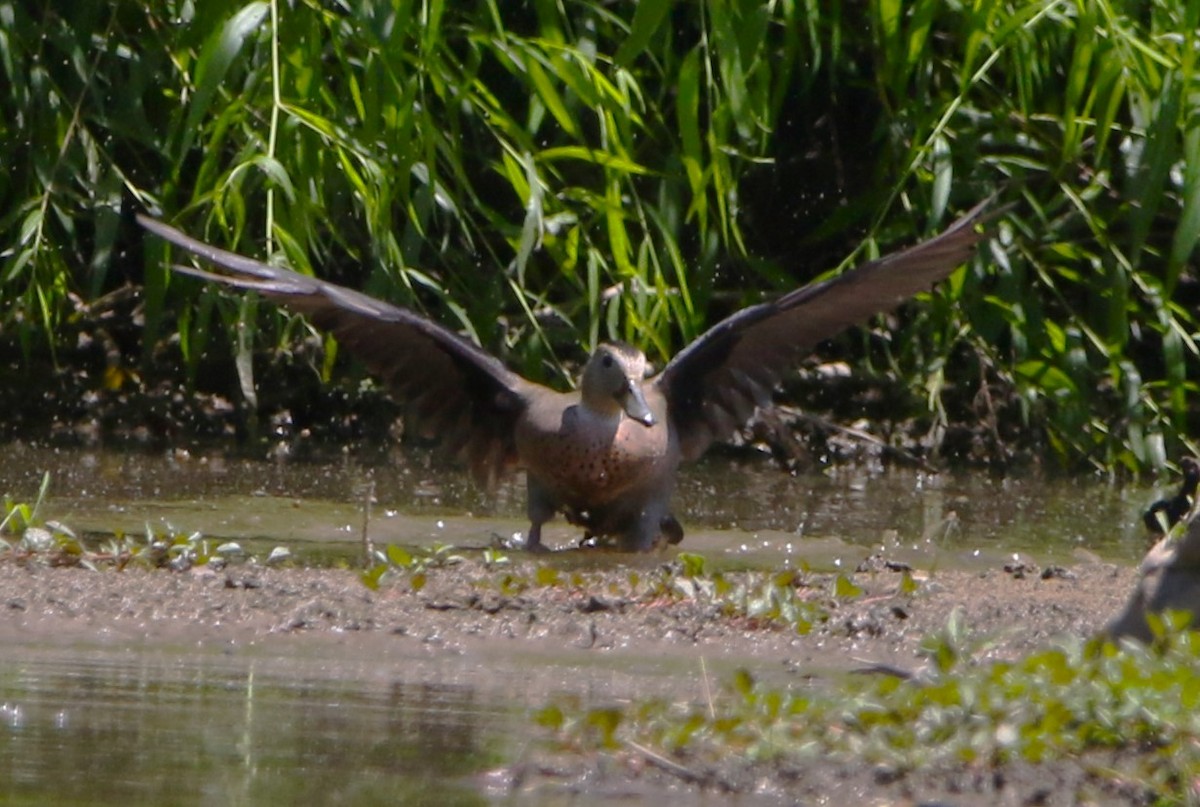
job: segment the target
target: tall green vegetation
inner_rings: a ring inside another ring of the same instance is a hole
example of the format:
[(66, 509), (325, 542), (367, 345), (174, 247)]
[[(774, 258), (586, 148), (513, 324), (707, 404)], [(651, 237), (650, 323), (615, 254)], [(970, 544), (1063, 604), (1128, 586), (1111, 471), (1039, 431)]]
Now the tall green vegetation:
[(256, 328), (283, 344), (294, 336), (293, 323), (190, 281), (168, 281), (163, 247), (150, 241), (140, 263), (131, 249), (140, 238), (121, 211), (145, 204), (200, 237), (254, 255), (278, 255), (291, 265), (428, 311), (543, 378), (602, 338), (625, 338), (662, 359), (734, 307), (809, 280), (853, 252), (864, 257), (928, 236), (961, 209), (994, 192), (1018, 205), (999, 225), (996, 247), (900, 319), (845, 343), (863, 370), (894, 374), (925, 393), (934, 425), (983, 419), (1005, 445), (1014, 428), (1045, 435), (1045, 449), (1068, 465), (1155, 467), (1182, 449), (1196, 411), (1192, 253), (1200, 227), (1200, 132), (1195, 75), (1200, 0), (1059, 1), (679, 2), (371, 2), (127, 2), (41, 5), (0, 0), (0, 146), (8, 159), (0, 189), (0, 329), (29, 355), (61, 337), (66, 319), (131, 276), (143, 288), (147, 352), (175, 333), (189, 368), (229, 344), (248, 393)]

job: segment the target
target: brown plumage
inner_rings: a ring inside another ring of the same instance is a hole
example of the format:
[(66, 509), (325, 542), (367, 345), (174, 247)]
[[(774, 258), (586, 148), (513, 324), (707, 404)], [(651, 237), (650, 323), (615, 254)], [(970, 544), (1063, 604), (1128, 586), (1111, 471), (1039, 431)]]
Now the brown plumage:
[(464, 458), (476, 480), (488, 485), (514, 465), (527, 471), (529, 527), (528, 547), (540, 547), (542, 524), (560, 512), (591, 536), (610, 536), (625, 550), (647, 550), (664, 542), (679, 543), (684, 531), (668, 509), (679, 462), (698, 458), (712, 442), (727, 439), (760, 407), (766, 407), (784, 372), (816, 344), (931, 287), (969, 259), (984, 236), (979, 226), (988, 219), (985, 203), (974, 208), (933, 239), (765, 303), (748, 307), (720, 322), (675, 356), (658, 375), (647, 379), (645, 355), (625, 344), (602, 344), (585, 364), (579, 391), (560, 393), (522, 378), (485, 351), (447, 329), (411, 311), (326, 282), (209, 246), (147, 216), (137, 219), (149, 231), (223, 269), (223, 275), (181, 265), (177, 270), (230, 285), (254, 289), (326, 329), (386, 382), (424, 434), (435, 435)]

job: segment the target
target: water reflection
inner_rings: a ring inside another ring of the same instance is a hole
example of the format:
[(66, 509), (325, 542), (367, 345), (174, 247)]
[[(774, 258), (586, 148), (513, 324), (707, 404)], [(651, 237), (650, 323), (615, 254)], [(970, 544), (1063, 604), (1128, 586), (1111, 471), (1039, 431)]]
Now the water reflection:
[(480, 801), (464, 777), (495, 760), (501, 725), (524, 717), (502, 713), (503, 700), (482, 703), (475, 688), (437, 682), (363, 680), (341, 665), (308, 670), (302, 660), (291, 658), (282, 670), (278, 664), (144, 648), (131, 652), (37, 649), (16, 645), (0, 663), (0, 745), (4, 774), (0, 779), (0, 801), (7, 803), (287, 804), (376, 803), (474, 804)]
[[(53, 475), (48, 515), (81, 530), (141, 532), (147, 524), (222, 538), (354, 546), (361, 529), (363, 499), (373, 489), (372, 536), (379, 543), (487, 545), (494, 533), (504, 537), (525, 529), (523, 483), (510, 478), (490, 497), (469, 483), (463, 470), (430, 453), (405, 447), (385, 457), (336, 454), (319, 461), (265, 462), (231, 458), (221, 453), (186, 455), (48, 449), (16, 445), (6, 448), (7, 461), (0, 471), (0, 492), (31, 502), (45, 470)], [(982, 473), (931, 474), (897, 468), (880, 474), (859, 468), (793, 477), (765, 460), (711, 456), (682, 471), (675, 507), (687, 531), (686, 550), (734, 554), (754, 552), (769, 562), (788, 562), (821, 551), (822, 542), (858, 548), (893, 547), (929, 555), (947, 554), (952, 561), (978, 554), (1032, 553), (1040, 559), (1067, 558), (1081, 548), (1117, 560), (1135, 561), (1146, 548), (1138, 515), (1157, 493), (1143, 486), (1118, 485), (1093, 478), (1043, 479), (996, 479)], [(568, 545), (579, 536), (559, 521), (548, 526), (548, 540)]]

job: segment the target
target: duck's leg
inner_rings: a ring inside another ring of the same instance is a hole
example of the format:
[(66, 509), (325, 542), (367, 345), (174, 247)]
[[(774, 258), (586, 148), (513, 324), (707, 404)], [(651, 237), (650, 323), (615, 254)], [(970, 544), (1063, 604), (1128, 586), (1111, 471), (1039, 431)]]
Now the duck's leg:
[(527, 515), (531, 522), (524, 549), (533, 552), (547, 551), (541, 542), (541, 530), (544, 523), (552, 519), (558, 509), (553, 499), (543, 486), (530, 475), (527, 479)]
[(676, 545), (682, 542), (684, 535), (684, 531), (681, 524), (672, 514), (669, 513), (660, 519), (660, 532), (662, 536), (666, 538), (668, 544), (672, 545)]
[(531, 552), (542, 552), (547, 551), (545, 546), (541, 542), (541, 531), (542, 523), (536, 522), (532, 522), (525, 541), (524, 550)]
[(678, 544), (683, 538), (683, 528), (675, 518), (665, 511), (665, 503), (656, 501), (648, 504), (639, 512), (626, 531), (620, 535), (619, 542), (623, 551), (646, 552), (662, 548), (667, 544)]

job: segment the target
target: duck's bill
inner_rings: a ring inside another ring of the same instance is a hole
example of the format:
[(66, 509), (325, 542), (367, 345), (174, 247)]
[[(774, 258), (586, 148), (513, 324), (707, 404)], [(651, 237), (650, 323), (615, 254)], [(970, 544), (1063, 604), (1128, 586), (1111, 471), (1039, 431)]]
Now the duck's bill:
[(640, 385), (632, 381), (619, 398), (623, 409), (628, 416), (648, 427), (653, 426), (656, 420), (648, 405)]

